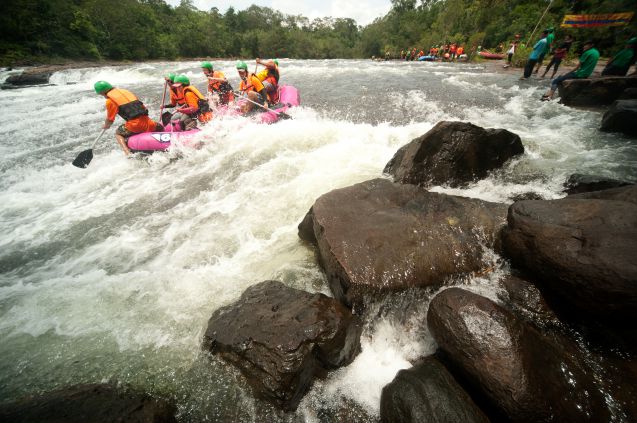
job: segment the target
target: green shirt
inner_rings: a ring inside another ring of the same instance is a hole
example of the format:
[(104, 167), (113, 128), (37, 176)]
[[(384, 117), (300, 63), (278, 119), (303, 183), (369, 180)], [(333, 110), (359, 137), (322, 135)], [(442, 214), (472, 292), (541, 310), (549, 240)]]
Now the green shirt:
[(600, 56), (598, 50), (594, 48), (590, 48), (590, 49), (584, 52), (579, 59), (580, 63), (580, 67), (575, 73), (576, 78), (586, 78), (591, 75), (597, 63)]
[(621, 68), (629, 66), (634, 54), (634, 50), (630, 48), (625, 48), (616, 54), (613, 59), (611, 64), (612, 66)]
[(549, 52), (552, 44), (553, 44), (555, 37), (556, 36), (552, 33), (549, 33), (546, 38), (547, 40), (546, 48), (545, 50), (545, 54)]

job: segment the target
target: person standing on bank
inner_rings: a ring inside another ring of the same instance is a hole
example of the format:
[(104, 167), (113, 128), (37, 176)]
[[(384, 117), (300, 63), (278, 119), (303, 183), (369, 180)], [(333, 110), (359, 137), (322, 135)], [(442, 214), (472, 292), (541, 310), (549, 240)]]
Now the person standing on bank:
[(543, 31), (541, 39), (534, 45), (533, 50), (529, 56), (526, 65), (524, 69), (524, 73), (520, 80), (524, 80), (528, 79), (531, 75), (534, 67), (544, 53), (547, 45), (547, 40), (548, 30)]
[(94, 85), (95, 92), (106, 99), (106, 106), (107, 116), (102, 129), (107, 129), (111, 127), (117, 115), (123, 118), (126, 122), (117, 128), (115, 136), (118, 143), (125, 154), (129, 156), (130, 152), (127, 143), (127, 138), (135, 134), (146, 132), (159, 132), (164, 130), (163, 126), (148, 117), (148, 110), (145, 106), (134, 94), (127, 90), (113, 87), (111, 84), (105, 81), (97, 81)]
[(564, 40), (555, 51), (553, 56), (551, 60), (547, 66), (541, 78), (545, 77), (552, 65), (553, 67), (553, 72), (551, 78), (552, 79), (554, 78), (562, 61), (566, 56), (572, 44), (572, 39), (570, 35), (566, 35)]

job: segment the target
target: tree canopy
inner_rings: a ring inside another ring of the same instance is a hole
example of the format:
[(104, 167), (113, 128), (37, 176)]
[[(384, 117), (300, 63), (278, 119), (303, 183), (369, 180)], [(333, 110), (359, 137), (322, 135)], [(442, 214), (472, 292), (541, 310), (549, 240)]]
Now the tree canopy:
[[(547, 6), (551, 5), (539, 28), (553, 26), (562, 32), (559, 25), (565, 13), (609, 13), (629, 11), (634, 8), (634, 0), (525, 0), (391, 0), (392, 7), (388, 14), (362, 28), (353, 19), (328, 17), (311, 20), (301, 15), (289, 15), (273, 9), (253, 5), (241, 12), (230, 7), (223, 15), (216, 7), (204, 12), (195, 8), (192, 0), (182, 0), (176, 8), (161, 0), (13, 0), (0, 3), (0, 59), (4, 65), (49, 58), (129, 60), (168, 59), (192, 57), (286, 57), (308, 59), (339, 58), (357, 58), (384, 55), (387, 50), (394, 55), (407, 48), (427, 49), (431, 46), (449, 42), (495, 46), (510, 39), (518, 32), (524, 39), (529, 36)], [(637, 27), (634, 20), (629, 26), (622, 27), (567, 30), (578, 39), (596, 38), (603, 49), (615, 49), (637, 32)]]

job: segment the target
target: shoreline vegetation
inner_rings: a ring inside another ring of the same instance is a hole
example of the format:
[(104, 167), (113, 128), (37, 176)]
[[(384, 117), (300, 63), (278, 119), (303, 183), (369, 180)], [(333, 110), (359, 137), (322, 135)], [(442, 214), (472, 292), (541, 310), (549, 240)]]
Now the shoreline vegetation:
[(301, 15), (289, 15), (267, 7), (251, 6), (240, 12), (231, 7), (223, 13), (214, 7), (207, 11), (197, 9), (192, 0), (182, 0), (179, 6), (170, 6), (163, 0), (144, 1), (134, 0), (16, 0), (0, 4), (0, 66), (11, 67), (53, 63), (66, 60), (95, 61), (130, 61), (173, 60), (189, 57), (283, 57), (299, 59), (318, 59), (386, 57), (399, 58), (401, 50), (415, 49), (428, 51), (431, 46), (455, 43), (464, 45), (467, 52), (480, 46), (485, 50), (505, 52), (516, 33), (527, 47), (533, 45), (544, 27), (557, 27), (557, 40), (567, 33), (575, 38), (571, 54), (575, 54), (585, 39), (594, 38), (602, 55), (610, 56), (620, 49), (626, 40), (637, 33), (637, 23), (634, 19), (628, 26), (592, 28), (559, 28), (565, 14), (626, 12), (633, 9), (632, 0), (594, 0), (587, 2), (554, 1), (547, 10), (544, 2), (525, 0), (513, 3), (502, 0), (476, 2), (465, 0), (393, 0), (390, 12), (365, 26), (360, 26), (353, 19), (324, 17), (311, 20)]

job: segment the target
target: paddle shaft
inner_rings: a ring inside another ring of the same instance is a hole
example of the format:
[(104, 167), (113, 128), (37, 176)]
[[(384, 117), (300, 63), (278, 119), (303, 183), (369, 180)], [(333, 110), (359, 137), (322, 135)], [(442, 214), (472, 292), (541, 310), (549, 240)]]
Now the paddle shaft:
[(242, 98), (247, 101), (265, 110), (276, 114), (277, 115), (282, 116), (287, 118), (291, 118), (291, 116), (283, 112), (278, 112), (275, 110), (270, 109), (262, 105), (261, 104), (250, 99), (240, 91), (235, 91), (234, 93)]
[(99, 141), (106, 131), (106, 129), (102, 129), (102, 130), (98, 136), (94, 141), (91, 146), (90, 149), (91, 151), (94, 148), (98, 141)]
[(161, 118), (164, 107), (165, 99), (166, 95), (166, 91), (168, 83), (169, 82), (165, 81), (163, 93), (161, 103), (160, 109), (159, 122), (161, 122)]

